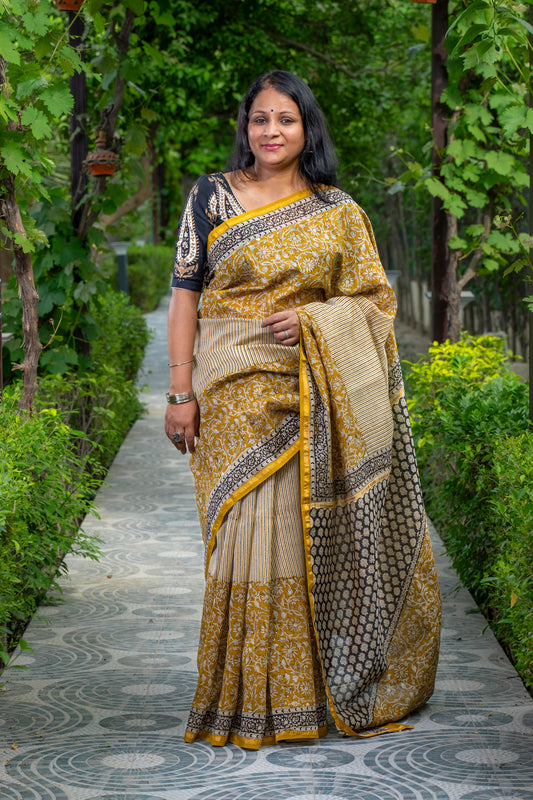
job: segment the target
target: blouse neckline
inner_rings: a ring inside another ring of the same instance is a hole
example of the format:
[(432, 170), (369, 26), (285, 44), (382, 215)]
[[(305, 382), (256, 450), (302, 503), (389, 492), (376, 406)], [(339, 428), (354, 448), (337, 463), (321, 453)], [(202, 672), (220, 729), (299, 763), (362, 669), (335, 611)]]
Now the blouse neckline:
[(231, 195), (243, 213), (246, 213), (246, 210), (236, 196), (228, 180), (223, 172), (218, 172), (214, 174), (220, 178), (221, 178), (227, 190)]
[(242, 211), (242, 213), (251, 217), (260, 214), (265, 213), (267, 209), (273, 209), (293, 202), (312, 193), (312, 189), (307, 189), (299, 190), (283, 197), (250, 210), (245, 209), (242, 204), (236, 196), (229, 181), (223, 172), (219, 172), (215, 174), (222, 178), (223, 182)]

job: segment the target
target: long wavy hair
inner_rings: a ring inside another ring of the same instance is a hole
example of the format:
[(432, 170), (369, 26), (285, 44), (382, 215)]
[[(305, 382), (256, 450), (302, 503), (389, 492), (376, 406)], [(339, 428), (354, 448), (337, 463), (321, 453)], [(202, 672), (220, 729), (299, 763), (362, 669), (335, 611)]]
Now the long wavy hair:
[(266, 88), (272, 88), (289, 97), (297, 104), (301, 114), (306, 141), (304, 149), (300, 155), (299, 168), (300, 174), (314, 192), (320, 195), (324, 186), (338, 186), (335, 152), (323, 114), (309, 86), (294, 74), (280, 70), (273, 70), (258, 77), (246, 92), (239, 109), (234, 154), (228, 166), (229, 170), (244, 174), (254, 163), (254, 156), (250, 148), (248, 137), (249, 111), (257, 95)]

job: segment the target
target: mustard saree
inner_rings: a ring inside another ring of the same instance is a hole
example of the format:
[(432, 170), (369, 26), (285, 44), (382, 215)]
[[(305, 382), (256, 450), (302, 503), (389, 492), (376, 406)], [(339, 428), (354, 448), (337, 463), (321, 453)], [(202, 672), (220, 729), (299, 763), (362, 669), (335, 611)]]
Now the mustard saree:
[[(228, 741), (250, 748), (283, 740), (316, 738), (327, 733), (327, 706), (338, 728), (350, 735), (366, 735), (403, 726), (394, 724), (431, 695), (437, 663), (440, 616), (439, 591), (427, 529), (393, 329), (395, 299), (381, 267), (369, 222), (360, 208), (340, 189), (327, 189), (323, 199), (306, 190), (252, 212), (235, 209), (211, 231), (207, 244), (207, 275), (197, 332), (193, 386), (200, 405), (201, 437), (191, 462), (205, 547), (206, 588), (198, 657), (199, 679), (185, 735), (186, 742), (201, 738), (220, 746)], [(288, 347), (278, 343), (260, 319), (286, 307), (296, 308), (302, 326), (301, 346)]]

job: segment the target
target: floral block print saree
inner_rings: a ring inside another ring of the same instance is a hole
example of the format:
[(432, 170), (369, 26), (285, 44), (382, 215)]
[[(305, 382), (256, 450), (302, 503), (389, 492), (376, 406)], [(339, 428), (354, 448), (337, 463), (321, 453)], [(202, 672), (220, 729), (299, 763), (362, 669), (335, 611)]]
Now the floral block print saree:
[[(370, 224), (364, 213), (346, 193), (331, 187), (318, 196), (306, 190), (249, 213), (236, 206), (211, 230), (206, 248), (206, 275), (195, 348), (194, 388), (200, 404), (201, 434), (192, 464), (205, 547), (206, 588), (198, 657), (199, 678), (185, 737), (190, 742), (199, 737), (219, 746), (229, 741), (251, 749), (278, 741), (316, 738), (327, 733), (327, 706), (337, 727), (348, 735), (363, 736), (404, 727), (398, 722), (431, 696), (437, 663), (440, 620), (440, 596), (425, 516), (393, 328), (395, 301), (378, 256)], [(293, 347), (280, 344), (260, 320), (289, 306), (297, 311), (301, 324), (301, 344)], [(229, 192), (220, 178), (212, 178), (214, 204)], [(189, 207), (192, 237), (197, 199), (193, 192)]]

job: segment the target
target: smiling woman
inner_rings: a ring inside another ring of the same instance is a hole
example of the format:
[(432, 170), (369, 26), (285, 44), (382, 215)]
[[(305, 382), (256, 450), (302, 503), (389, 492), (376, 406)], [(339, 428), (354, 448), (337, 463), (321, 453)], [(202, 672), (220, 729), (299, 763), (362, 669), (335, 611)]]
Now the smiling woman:
[(251, 749), (283, 740), (314, 739), (327, 733), (327, 702), (338, 728), (349, 735), (365, 736), (406, 727), (396, 722), (431, 696), (437, 661), (440, 600), (416, 466), (398, 356), (392, 326), (397, 303), (380, 262), (370, 223), (353, 199), (337, 187), (333, 151), (322, 114), (309, 87), (294, 75), (276, 70), (261, 77), (249, 88), (239, 112), (235, 155), (228, 172), (200, 177), (189, 196), (180, 222), (169, 316), (169, 356), (171, 383), (165, 424), (167, 435), (181, 453), (190, 452), (206, 555), (206, 589), (198, 659), (199, 678), (185, 736), (189, 743), (200, 737), (220, 746), (229, 741)]
[[(306, 141), (302, 118), (298, 105), (289, 97), (270, 87), (259, 93), (255, 99), (250, 110), (248, 129), (248, 140), (254, 159), (254, 171), (258, 181), (266, 181), (272, 170), (279, 171), (280, 167), (291, 169), (297, 174), (300, 156), (305, 146)], [(292, 188), (306, 188), (305, 182), (300, 178), (299, 185)]]

